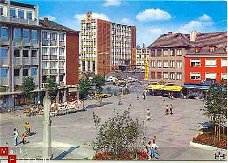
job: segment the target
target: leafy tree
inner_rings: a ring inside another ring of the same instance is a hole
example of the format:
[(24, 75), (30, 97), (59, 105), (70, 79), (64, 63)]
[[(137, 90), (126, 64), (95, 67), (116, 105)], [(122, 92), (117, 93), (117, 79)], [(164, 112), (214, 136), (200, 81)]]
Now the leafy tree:
[(32, 102), (34, 98), (34, 93), (31, 91), (34, 91), (35, 87), (35, 83), (33, 78), (29, 76), (27, 77), (23, 80), (22, 86), (23, 88), (23, 92), (24, 96), (28, 99), (29, 104), (32, 103)]
[(89, 80), (85, 79), (81, 79), (79, 82), (79, 97), (80, 99), (84, 99), (89, 95), (91, 88), (91, 82)]
[(47, 78), (46, 83), (48, 84), (45, 85), (45, 89), (46, 89), (49, 95), (52, 99), (53, 101), (53, 98), (57, 95), (58, 89), (58, 85), (55, 80), (51, 78)]
[(139, 124), (138, 119), (134, 119), (130, 117), (130, 112), (125, 110), (122, 114), (118, 114), (118, 113), (112, 118), (111, 118), (102, 124), (100, 119), (94, 112), (93, 116), (94, 124), (98, 131), (96, 138), (94, 139), (93, 146), (97, 153), (106, 151), (111, 152), (115, 159), (119, 160), (123, 159), (122, 157), (127, 151), (131, 151), (134, 153), (134, 157), (137, 158), (137, 151), (139, 151), (142, 135), (142, 126), (143, 125)]
[(92, 80), (92, 84), (96, 87), (96, 91), (97, 93), (101, 93), (103, 89), (102, 86), (104, 86), (106, 81), (104, 77), (100, 76), (94, 76), (94, 78)]
[[(215, 86), (210, 87), (205, 99), (205, 107), (206, 107), (204, 115), (208, 116), (211, 120), (215, 127), (215, 136), (216, 134), (216, 124), (220, 125), (225, 123), (227, 118), (227, 92), (221, 84), (218, 84)], [(220, 126), (219, 128), (219, 136), (220, 134)]]

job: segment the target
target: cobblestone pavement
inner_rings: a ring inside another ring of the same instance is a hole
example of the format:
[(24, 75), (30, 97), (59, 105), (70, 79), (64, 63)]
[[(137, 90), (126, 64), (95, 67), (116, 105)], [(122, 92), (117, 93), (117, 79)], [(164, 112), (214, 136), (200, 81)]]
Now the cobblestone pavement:
[[(55, 117), (52, 118), (52, 135), (53, 157), (59, 159), (91, 159), (94, 153), (90, 145), (96, 133), (96, 131), (93, 125), (93, 120), (92, 116), (94, 112), (100, 116), (103, 122), (114, 115), (114, 107), (117, 112), (121, 112), (131, 104), (131, 116), (139, 118), (142, 123), (146, 118), (146, 109), (150, 108), (152, 115), (152, 121), (146, 123), (146, 135), (148, 140), (154, 136), (157, 136), (157, 143), (161, 160), (213, 160), (213, 151), (190, 147), (189, 144), (192, 139), (192, 137), (198, 134), (199, 123), (207, 121), (207, 118), (202, 115), (203, 102), (201, 101), (189, 99), (177, 99), (171, 100), (165, 97), (153, 96), (147, 96), (145, 101), (141, 98), (136, 101), (136, 93), (133, 92), (129, 95), (125, 95), (123, 101), (123, 105), (118, 105), (118, 97), (112, 97), (104, 99), (102, 107), (96, 107), (96, 101), (92, 100), (86, 101), (87, 111), (83, 111), (71, 114)], [(3, 146), (7, 143), (8, 147), (12, 147), (12, 138), (13, 128), (17, 127), (20, 133), (25, 130), (23, 128), (26, 121), (30, 122), (32, 129), (36, 134), (28, 138), (29, 143), (25, 145), (20, 144), (17, 148), (11, 148), (17, 154), (19, 158), (42, 158), (42, 116), (26, 117), (19, 112), (15, 115), (11, 115), (7, 113), (1, 115), (0, 145)], [(166, 116), (164, 115), (165, 105), (167, 104), (173, 104), (174, 108), (173, 110), (174, 114)]]

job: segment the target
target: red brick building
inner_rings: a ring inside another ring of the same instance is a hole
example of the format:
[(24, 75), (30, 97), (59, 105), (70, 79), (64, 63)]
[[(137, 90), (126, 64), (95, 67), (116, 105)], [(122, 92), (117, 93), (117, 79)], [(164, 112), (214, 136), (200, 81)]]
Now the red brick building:
[(199, 84), (208, 79), (213, 80), (217, 82), (221, 82), (222, 79), (226, 80), (227, 78), (227, 33), (225, 32), (216, 32), (212, 33), (202, 33), (196, 34), (195, 40), (193, 41), (192, 42), (192, 47), (188, 50), (186, 55), (185, 58), (185, 83), (188, 83)]

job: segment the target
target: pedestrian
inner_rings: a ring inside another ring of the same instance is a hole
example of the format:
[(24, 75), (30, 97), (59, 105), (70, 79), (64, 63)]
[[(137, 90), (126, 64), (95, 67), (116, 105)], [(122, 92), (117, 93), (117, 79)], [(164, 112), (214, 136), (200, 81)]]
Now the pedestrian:
[(157, 158), (156, 155), (156, 151), (158, 147), (155, 142), (154, 140), (153, 143), (151, 145), (151, 158)]
[(169, 106), (167, 105), (166, 104), (165, 115), (168, 115), (169, 113)]
[(18, 132), (16, 128), (14, 128), (13, 139), (14, 137), (14, 145), (17, 146), (18, 144), (18, 136), (19, 136)]
[(155, 135), (152, 139), (153, 140), (151, 141), (156, 143), (156, 137)]
[(128, 107), (128, 111), (129, 113), (132, 106), (131, 103)]
[(149, 141), (146, 146), (146, 151), (148, 156), (148, 160), (152, 159), (151, 158), (151, 143), (153, 142)]
[(147, 109), (147, 121), (150, 121), (151, 119), (151, 114), (149, 109)]
[(173, 106), (174, 105), (170, 104), (170, 113), (172, 116), (173, 112)]
[(27, 135), (30, 136), (31, 132), (31, 128), (29, 122), (25, 122), (25, 130)]
[(26, 133), (24, 133), (21, 135), (23, 146), (25, 143)]

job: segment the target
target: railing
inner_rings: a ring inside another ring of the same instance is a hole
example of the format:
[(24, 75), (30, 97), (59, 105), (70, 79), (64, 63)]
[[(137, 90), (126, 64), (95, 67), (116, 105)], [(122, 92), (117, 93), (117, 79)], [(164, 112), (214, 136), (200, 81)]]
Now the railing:
[(55, 40), (51, 40), (50, 45), (53, 46), (57, 46), (57, 41)]
[(32, 78), (33, 78), (35, 83), (38, 84), (39, 83), (38, 78), (38, 76), (32, 76)]
[(9, 85), (8, 80), (8, 78), (1, 78), (1, 80), (0, 81), (1, 81), (0, 85)]
[(0, 58), (0, 64), (3, 65), (9, 65), (9, 58)]
[(9, 38), (1, 37), (0, 38), (0, 45), (2, 45), (9, 46), (10, 42), (9, 43)]
[(58, 74), (57, 69), (51, 69), (50, 72), (50, 74), (57, 74), (57, 72)]
[(23, 39), (22, 41), (22, 45), (25, 46), (31, 46), (31, 44), (30, 40), (26, 38), (27, 39)]
[(65, 56), (59, 56), (60, 61), (61, 60), (65, 60)]
[(16, 46), (21, 46), (22, 44), (21, 38), (14, 38), (13, 41), (13, 45)]
[(42, 69), (42, 75), (48, 75), (49, 73), (49, 69)]
[(22, 85), (22, 77), (15, 77), (14, 80), (14, 85)]
[(59, 72), (61, 74), (65, 74), (65, 70), (64, 69), (60, 69)]
[(59, 41), (59, 46), (65, 46), (65, 41)]
[(9, 18), (4, 16), (0, 16), (0, 21), (4, 22), (8, 22), (17, 23), (24, 24), (37, 25), (37, 21), (35, 20), (26, 19), (22, 18), (14, 17)]
[(49, 46), (49, 40), (42, 40), (42, 45), (45, 46)]
[(31, 64), (28, 57), (23, 57), (22, 60), (22, 64), (25, 65), (30, 65)]
[(57, 60), (57, 55), (50, 55), (50, 60)]
[(19, 57), (14, 57), (14, 65), (22, 65), (22, 59)]
[(38, 40), (34, 39), (36, 40), (32, 40), (32, 46), (35, 48), (39, 48), (39, 45)]
[(38, 65), (38, 58), (36, 57), (32, 57), (31, 61), (33, 62), (30, 64), (34, 65)]
[(47, 55), (42, 55), (42, 59), (45, 60), (49, 60), (49, 56)]

